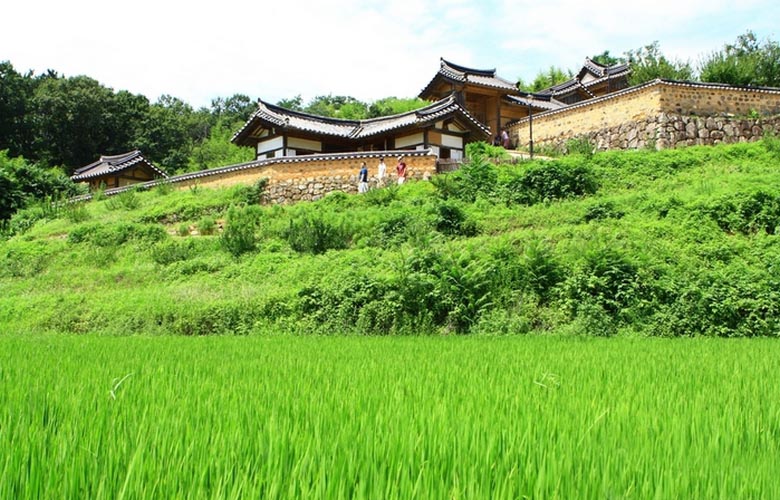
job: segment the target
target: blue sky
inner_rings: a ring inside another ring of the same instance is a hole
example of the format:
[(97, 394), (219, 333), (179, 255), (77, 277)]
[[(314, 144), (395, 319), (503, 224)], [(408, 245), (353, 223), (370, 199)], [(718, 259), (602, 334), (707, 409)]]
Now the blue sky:
[(495, 68), (506, 79), (531, 81), (539, 71), (554, 66), (577, 71), (585, 58), (608, 50), (615, 56), (658, 40), (666, 57), (697, 63), (703, 55), (719, 49), (749, 29), (761, 37), (780, 41), (780, 3), (775, 0), (640, 0), (600, 3), (563, 0), (531, 1), (485, 0), (389, 0), (279, 1), (257, 0), (172, 2), (168, 0), (141, 0), (118, 2), (114, 0), (26, 1), (3, 6), (4, 27), (0, 32), (0, 60), (10, 60), (18, 71), (54, 69), (67, 76), (86, 74), (113, 88), (144, 94), (153, 101), (166, 92), (197, 106), (208, 105), (212, 98), (240, 93), (271, 102), (301, 94), (305, 101), (322, 94), (349, 95), (368, 101), (390, 96), (414, 97), (437, 71), (440, 57), (475, 68)]

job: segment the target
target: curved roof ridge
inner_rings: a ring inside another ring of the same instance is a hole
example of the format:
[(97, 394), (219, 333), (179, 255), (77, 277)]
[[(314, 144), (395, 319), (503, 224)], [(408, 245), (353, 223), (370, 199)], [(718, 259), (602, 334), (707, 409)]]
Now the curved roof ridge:
[(441, 68), (448, 67), (454, 70), (462, 73), (469, 74), (484, 76), (496, 77), (496, 69), (479, 69), (471, 68), (453, 63), (441, 57), (440, 60)]

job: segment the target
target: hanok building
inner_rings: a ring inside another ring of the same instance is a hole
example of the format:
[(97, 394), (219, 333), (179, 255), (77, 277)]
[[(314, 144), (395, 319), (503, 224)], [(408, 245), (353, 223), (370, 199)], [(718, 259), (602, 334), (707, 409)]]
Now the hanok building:
[(629, 64), (605, 66), (587, 58), (582, 68), (575, 77), (566, 82), (535, 93), (529, 93), (518, 90), (516, 84), (498, 76), (495, 69), (481, 70), (458, 65), (441, 58), (438, 72), (418, 96), (424, 99), (436, 99), (454, 93), (457, 101), (467, 109), (469, 113), (488, 127), (493, 137), (508, 123), (526, 117), (530, 114), (558, 109), (592, 98), (601, 96), (628, 87)]
[(71, 178), (75, 182), (89, 182), (90, 189), (107, 188), (116, 188), (149, 181), (159, 178), (167, 178), (166, 174), (146, 159), (138, 149), (124, 154), (109, 156), (101, 156), (99, 160), (76, 170)]
[(234, 144), (254, 148), (257, 160), (282, 157), (329, 153), (402, 150), (430, 150), (441, 159), (461, 159), (468, 142), (492, 139), (508, 124), (536, 113), (558, 109), (588, 99), (625, 88), (630, 70), (626, 64), (607, 67), (588, 59), (579, 73), (569, 81), (533, 94), (520, 91), (514, 83), (497, 75), (495, 69), (482, 70), (464, 67), (441, 58), (439, 71), (418, 96), (434, 102), (420, 109), (392, 116), (363, 120), (347, 120), (322, 117), (291, 110), (260, 101), (257, 109), (245, 124), (231, 139)]
[(260, 101), (257, 109), (245, 124), (231, 139), (234, 144), (255, 148), (257, 160), (277, 157), (362, 151), (425, 150), (429, 149), (440, 158), (462, 159), (467, 142), (489, 139), (490, 132), (486, 125), (469, 113), (457, 100), (453, 94), (422, 108), (393, 116), (362, 120), (348, 120), (322, 117), (291, 110)]

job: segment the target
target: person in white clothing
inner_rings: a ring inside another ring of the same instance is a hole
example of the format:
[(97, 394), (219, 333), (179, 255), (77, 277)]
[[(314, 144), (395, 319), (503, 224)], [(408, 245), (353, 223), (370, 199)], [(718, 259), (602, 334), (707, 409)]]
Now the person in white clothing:
[(382, 156), (379, 161), (377, 175), (377, 185), (380, 187), (384, 186), (386, 174), (386, 165)]

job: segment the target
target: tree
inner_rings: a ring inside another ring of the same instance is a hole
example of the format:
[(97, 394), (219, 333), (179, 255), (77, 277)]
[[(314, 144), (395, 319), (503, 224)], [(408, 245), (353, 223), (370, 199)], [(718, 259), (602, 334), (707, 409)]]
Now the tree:
[(594, 56), (590, 58), (592, 60), (597, 63), (607, 67), (626, 62), (624, 58), (615, 57), (610, 55), (609, 50), (606, 50), (600, 54)]
[(114, 133), (123, 125), (114, 105), (114, 96), (112, 90), (103, 86), (95, 80), (86, 76), (77, 76), (68, 78), (43, 77), (37, 87), (32, 101), (33, 123), (35, 134), (33, 159), (38, 159), (49, 165), (65, 165), (69, 173), (79, 167), (94, 161), (97, 154), (115, 152)]
[(186, 170), (189, 162), (189, 157), (192, 152), (194, 144), (198, 143), (209, 137), (213, 120), (208, 110), (204, 109), (194, 111), (190, 105), (173, 96), (163, 95), (151, 106), (141, 128), (141, 132), (136, 139), (137, 147), (143, 151), (147, 156), (169, 172), (180, 172)]
[(257, 104), (244, 94), (236, 94), (227, 98), (217, 98), (212, 100), (211, 107), (211, 113), (215, 120), (221, 120), (226, 123), (240, 122), (243, 124), (257, 108)]
[(294, 97), (287, 99), (283, 99), (277, 102), (277, 106), (294, 111), (303, 111), (303, 101), (300, 93)]
[(427, 102), (419, 98), (409, 98), (403, 99), (395, 97), (387, 97), (373, 102), (368, 109), (368, 118), (372, 118), (395, 115), (418, 109), (428, 104)]
[(25, 207), (32, 200), (76, 194), (78, 188), (64, 173), (57, 169), (49, 169), (38, 166), (21, 157), (10, 157), (7, 151), (0, 151), (0, 221), (8, 220), (18, 210)]
[(735, 85), (771, 86), (775, 87), (780, 86), (780, 44), (767, 38), (762, 44), (751, 30), (739, 36), (734, 44), (726, 44), (722, 50), (712, 53), (703, 60), (700, 66), (700, 77), (702, 81), (724, 83)]
[(530, 85), (520, 80), (518, 82), (518, 88), (528, 92), (537, 92), (570, 80), (574, 75), (572, 71), (559, 68), (551, 65), (546, 71), (540, 71)]
[(673, 61), (669, 60), (661, 53), (658, 40), (653, 43), (639, 49), (626, 52), (626, 58), (630, 64), (632, 71), (629, 81), (629, 85), (638, 85), (659, 78), (677, 80), (691, 80), (693, 77), (693, 71), (689, 62)]
[(304, 112), (318, 116), (349, 119), (361, 119), (368, 117), (368, 106), (364, 103), (353, 97), (349, 96), (338, 96), (328, 95), (326, 96), (316, 96), (303, 110)]
[(30, 128), (30, 122), (26, 118), (29, 113), (30, 102), (34, 90), (35, 84), (31, 74), (23, 75), (17, 72), (9, 61), (2, 61), (0, 65), (0, 150), (7, 148), (12, 156), (20, 155), (28, 151), (31, 139)]

